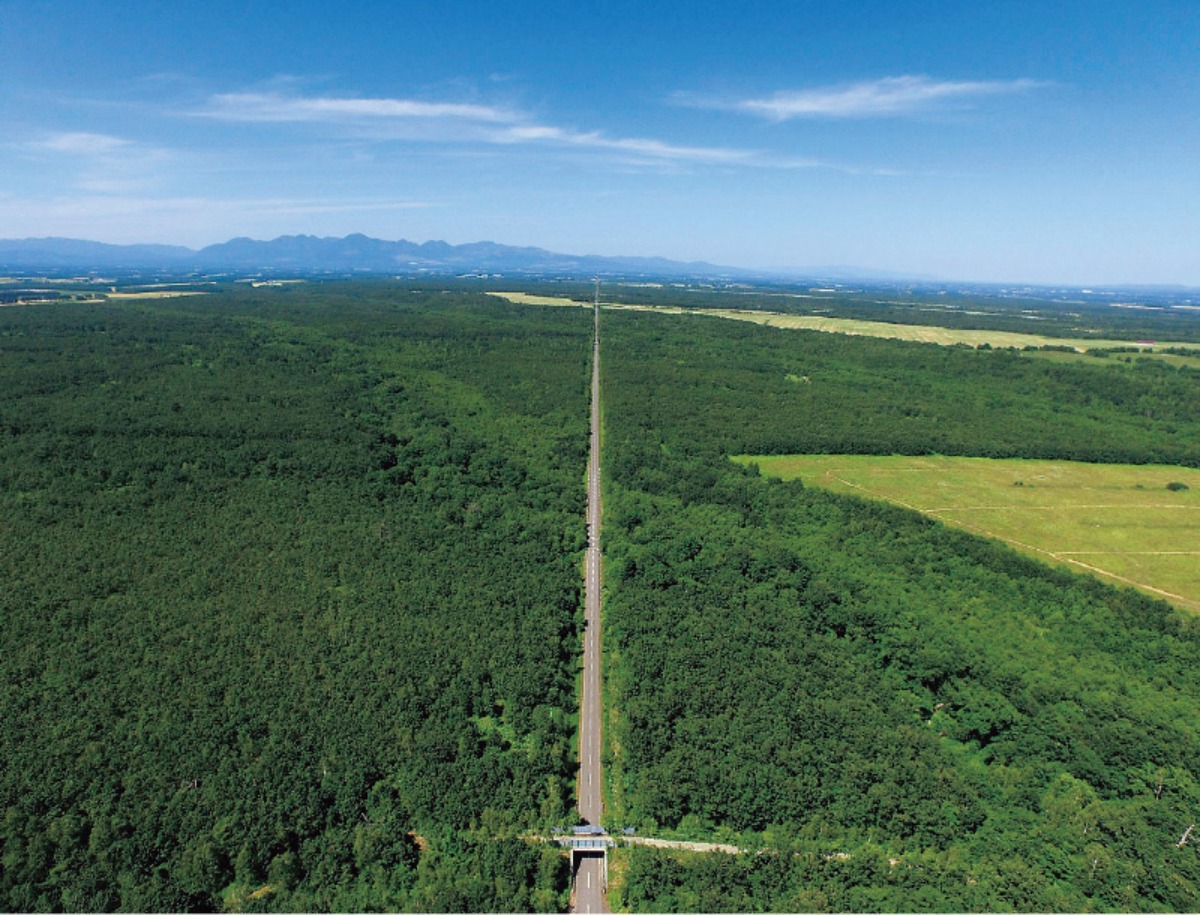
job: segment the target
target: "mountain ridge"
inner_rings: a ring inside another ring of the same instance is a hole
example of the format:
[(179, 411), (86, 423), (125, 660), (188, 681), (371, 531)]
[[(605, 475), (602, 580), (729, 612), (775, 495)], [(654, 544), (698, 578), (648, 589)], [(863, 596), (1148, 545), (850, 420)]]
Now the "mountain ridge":
[(746, 277), (772, 275), (773, 271), (756, 271), (695, 261), (686, 262), (657, 257), (564, 254), (533, 246), (510, 246), (486, 240), (455, 245), (441, 240), (414, 242), (403, 239), (388, 241), (356, 233), (339, 238), (297, 234), (262, 241), (242, 236), (198, 249), (170, 245), (138, 244), (123, 245), (60, 237), (0, 239), (0, 269), (171, 269), (381, 273), (388, 274), (458, 272), (573, 273), (624, 273), (665, 275)]

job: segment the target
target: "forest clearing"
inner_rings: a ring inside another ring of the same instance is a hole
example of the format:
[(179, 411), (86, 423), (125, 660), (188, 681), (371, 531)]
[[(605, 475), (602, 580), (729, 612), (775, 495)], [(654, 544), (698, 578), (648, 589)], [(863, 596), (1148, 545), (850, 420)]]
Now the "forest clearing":
[(764, 474), (842, 492), (882, 499), (970, 531), (998, 539), (1026, 553), (1129, 584), (1191, 610), (1200, 610), (1200, 552), (1195, 549), (1200, 529), (1200, 470), (1167, 466), (1095, 464), (1078, 462), (952, 457), (783, 455), (737, 458), (740, 462), (758, 464)]

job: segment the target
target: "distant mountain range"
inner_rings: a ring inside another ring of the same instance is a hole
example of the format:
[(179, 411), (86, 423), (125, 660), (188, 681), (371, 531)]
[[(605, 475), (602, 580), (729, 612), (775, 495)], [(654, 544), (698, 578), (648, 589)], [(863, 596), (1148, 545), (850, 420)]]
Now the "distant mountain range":
[(922, 274), (893, 272), (853, 266), (823, 266), (750, 269), (696, 261), (684, 262), (658, 257), (611, 256), (563, 254), (536, 247), (511, 246), (487, 241), (456, 245), (438, 240), (417, 243), (405, 240), (390, 241), (354, 234), (340, 238), (293, 234), (266, 241), (241, 237), (199, 249), (157, 244), (120, 245), (60, 237), (0, 239), (0, 273), (86, 273), (90, 271), (178, 274), (191, 272), (273, 276), (296, 275), (447, 275), (494, 274), (536, 276), (639, 278), (777, 283), (799, 282), (872, 287), (919, 287), (985, 294), (1080, 295), (1096, 297), (1130, 295), (1171, 300), (1182, 297), (1190, 306), (1200, 288), (1175, 285), (1115, 284), (1086, 287), (1034, 285), (980, 281), (952, 282)]
[(358, 233), (341, 238), (324, 238), (306, 235), (283, 236), (267, 242), (242, 237), (200, 249), (163, 245), (120, 245), (54, 237), (0, 240), (0, 270), (64, 270), (118, 269), (270, 272), (400, 274), (437, 273), (608, 274), (696, 277), (700, 276), (753, 277), (764, 273), (697, 262), (682, 262), (653, 257), (620, 257), (562, 254), (535, 247), (517, 247), (488, 242), (453, 245), (443, 241), (414, 242), (379, 240)]

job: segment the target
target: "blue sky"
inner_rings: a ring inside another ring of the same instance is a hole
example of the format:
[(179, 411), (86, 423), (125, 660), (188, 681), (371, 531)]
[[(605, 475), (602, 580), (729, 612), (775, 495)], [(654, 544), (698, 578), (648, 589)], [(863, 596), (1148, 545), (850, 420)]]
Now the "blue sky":
[(751, 267), (856, 266), (958, 279), (1097, 284), (1144, 282), (1200, 284), (1200, 2), (931, 2), (586, 2), (288, 2), (0, 2), (0, 237), (59, 235), (115, 242), (162, 242), (198, 246), (240, 235), (262, 238), (299, 233), (534, 245), (571, 253), (654, 255)]

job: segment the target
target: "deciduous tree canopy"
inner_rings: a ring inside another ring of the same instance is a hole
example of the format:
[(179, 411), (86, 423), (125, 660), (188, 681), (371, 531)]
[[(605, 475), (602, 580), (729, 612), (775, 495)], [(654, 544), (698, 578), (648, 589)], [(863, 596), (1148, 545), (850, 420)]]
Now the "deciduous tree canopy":
[(376, 284), (236, 290), (187, 301), (10, 309), (0, 311), (0, 644), (0, 807), (0, 907), (12, 910), (334, 909), (515, 910), (558, 908), (566, 883), (559, 857), (514, 837), (567, 817), (572, 792), (575, 685), (590, 323), (574, 311), (526, 310), (468, 296), (406, 293)]
[(1003, 354), (765, 330), (709, 320), (613, 314), (605, 316), (607, 618), (616, 731), (614, 791), (630, 826), (695, 834), (732, 833), (766, 855), (688, 859), (677, 854), (633, 850), (624, 901), (643, 910), (1194, 909), (1200, 893), (1200, 863), (1194, 843), (1176, 844), (1200, 807), (1197, 777), (1200, 629), (1161, 602), (1037, 564), (1003, 547), (938, 525), (901, 509), (754, 477), (723, 458), (742, 451), (933, 452), (1195, 462), (1198, 407), (1191, 375), (1160, 366), (1133, 373), (1090, 364), (1051, 366)]

